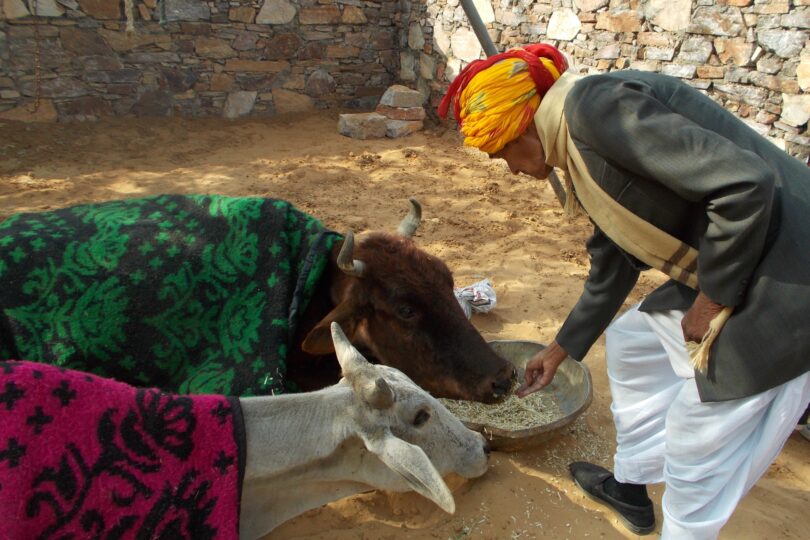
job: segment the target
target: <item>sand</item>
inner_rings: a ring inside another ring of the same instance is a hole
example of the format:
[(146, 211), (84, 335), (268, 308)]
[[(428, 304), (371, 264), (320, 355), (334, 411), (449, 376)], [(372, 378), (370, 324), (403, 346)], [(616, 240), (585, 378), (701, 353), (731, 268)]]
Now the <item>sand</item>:
[[(158, 119), (140, 120), (119, 119), (86, 124), (28, 125), (0, 121), (0, 219), (18, 211), (39, 211), (80, 203), (171, 192), (267, 196), (287, 199), (338, 230), (393, 229), (407, 210), (407, 197), (416, 196), (424, 205), (424, 219), (416, 239), (426, 250), (443, 258), (454, 272), (457, 286), (490, 277), (497, 293), (498, 305), (491, 313), (474, 316), (473, 322), (487, 339), (528, 339), (548, 343), (579, 296), (589, 266), (584, 244), (591, 229), (586, 219), (567, 220), (547, 183), (510, 174), (502, 162), (490, 162), (483, 154), (462, 148), (456, 132), (437, 128), (399, 140), (357, 141), (336, 134), (337, 114), (323, 112), (301, 117), (246, 121)], [(593, 375), (595, 394), (592, 406), (567, 432), (531, 451), (492, 454), (490, 472), (472, 482), (450, 477), (457, 504), (456, 515), (447, 515), (417, 494), (366, 493), (309, 512), (279, 527), (269, 539), (416, 539), (633, 538), (612, 515), (584, 497), (568, 478), (566, 467), (571, 460), (586, 459), (609, 466), (615, 442), (604, 362), (604, 343), (600, 339), (585, 359)], [(806, 539), (810, 525), (810, 442), (793, 434), (781, 455), (741, 504), (720, 537), (726, 539)], [(653, 273), (646, 273), (628, 301), (628, 306), (663, 281)], [(662, 485), (651, 488), (659, 517)]]

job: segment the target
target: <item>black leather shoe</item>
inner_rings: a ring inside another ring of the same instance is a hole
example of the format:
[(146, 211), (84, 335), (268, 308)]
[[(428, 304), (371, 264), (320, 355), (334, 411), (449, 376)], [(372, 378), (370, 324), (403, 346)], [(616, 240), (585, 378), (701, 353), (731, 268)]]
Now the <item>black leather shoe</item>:
[(568, 466), (575, 483), (586, 493), (589, 498), (595, 501), (606, 505), (615, 511), (622, 523), (632, 532), (639, 535), (649, 534), (655, 530), (655, 517), (652, 503), (648, 502), (644, 505), (629, 504), (608, 494), (604, 488), (604, 482), (614, 475), (605, 468), (586, 462), (574, 462)]

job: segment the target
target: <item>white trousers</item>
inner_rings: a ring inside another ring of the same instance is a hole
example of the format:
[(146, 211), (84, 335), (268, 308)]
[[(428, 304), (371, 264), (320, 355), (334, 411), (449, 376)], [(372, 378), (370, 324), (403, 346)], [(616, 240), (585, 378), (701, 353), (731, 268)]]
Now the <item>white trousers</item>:
[(777, 456), (810, 400), (810, 372), (780, 386), (753, 396), (732, 401), (701, 403), (680, 325), (684, 312), (672, 311), (649, 313), (639, 312), (637, 304), (610, 325), (606, 332), (607, 367), (612, 399), (611, 409), (617, 432), (617, 449), (614, 458), (614, 473), (617, 481), (639, 484), (666, 483), (662, 504), (664, 521), (662, 535), (664, 539), (715, 539), (741, 499), (753, 486)]

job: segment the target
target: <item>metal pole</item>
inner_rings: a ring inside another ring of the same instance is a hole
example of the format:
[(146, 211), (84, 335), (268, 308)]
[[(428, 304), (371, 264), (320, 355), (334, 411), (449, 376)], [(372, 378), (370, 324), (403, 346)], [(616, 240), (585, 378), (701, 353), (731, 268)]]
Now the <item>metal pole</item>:
[(498, 50), (491, 39), (483, 22), (472, 0), (461, 0), (462, 7), (469, 20), (470, 24), (484, 51), (488, 57), (498, 54)]
[[(498, 50), (490, 37), (482, 20), (472, 0), (461, 0), (461, 6), (467, 16), (471, 26), (484, 51), (488, 57), (498, 54)], [(548, 179), (559, 201), (564, 208), (566, 196), (565, 190), (555, 171), (553, 169), (549, 175)]]

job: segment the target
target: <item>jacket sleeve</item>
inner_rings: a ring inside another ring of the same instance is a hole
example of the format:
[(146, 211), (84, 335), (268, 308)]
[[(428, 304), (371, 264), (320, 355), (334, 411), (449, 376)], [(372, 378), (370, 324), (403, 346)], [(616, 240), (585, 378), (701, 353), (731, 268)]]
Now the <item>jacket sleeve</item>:
[[(698, 275), (701, 290), (714, 301), (727, 306), (734, 306), (742, 302), (750, 278), (763, 253), (775, 188), (774, 173), (767, 163), (755, 153), (744, 149), (723, 136), (670, 109), (667, 102), (661, 100), (646, 82), (594, 76), (581, 80), (568, 96), (565, 107), (571, 136), (613, 164), (640, 177), (659, 182), (685, 200), (704, 203), (708, 226), (699, 242)], [(693, 99), (697, 116), (716, 114), (709, 99), (697, 94)], [(739, 130), (748, 128), (740, 123)]]
[(611, 242), (599, 228), (595, 227), (594, 234), (586, 244), (591, 262), (590, 271), (581, 296), (556, 336), (556, 341), (574, 359), (581, 360), (608, 325), (620, 308), (637, 281), (639, 272), (617, 246)]

